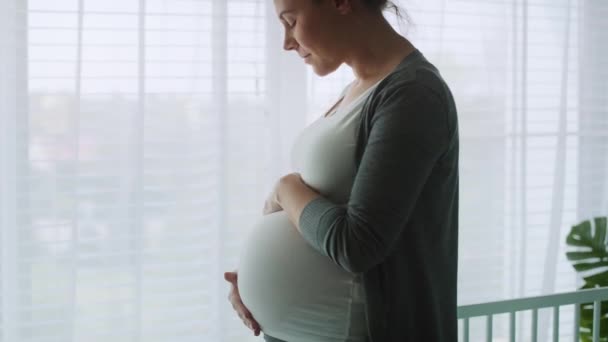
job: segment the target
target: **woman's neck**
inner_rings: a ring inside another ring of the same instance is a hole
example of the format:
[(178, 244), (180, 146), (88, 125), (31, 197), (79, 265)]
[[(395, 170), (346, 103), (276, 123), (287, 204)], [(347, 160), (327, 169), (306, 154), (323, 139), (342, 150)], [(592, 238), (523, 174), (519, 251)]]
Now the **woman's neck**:
[(383, 16), (380, 18), (371, 18), (357, 26), (359, 32), (352, 32), (352, 48), (347, 55), (347, 57), (344, 62), (352, 68), (356, 79), (358, 83), (374, 83), (389, 73), (410, 53), (416, 49), (407, 39), (400, 35), (393, 29)]

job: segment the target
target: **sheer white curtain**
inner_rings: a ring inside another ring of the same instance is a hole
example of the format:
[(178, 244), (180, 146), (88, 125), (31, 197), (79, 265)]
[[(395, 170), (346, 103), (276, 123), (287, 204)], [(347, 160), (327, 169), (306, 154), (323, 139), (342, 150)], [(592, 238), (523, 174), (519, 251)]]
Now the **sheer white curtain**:
[[(264, 200), (277, 178), (290, 171), (289, 152), (295, 134), (324, 111), (353, 77), (346, 67), (325, 78), (317, 78), (294, 54), (281, 52), (282, 32), (270, 0), (1, 0), (0, 5), (0, 298), (0, 341), (257, 341), (237, 319), (226, 299), (228, 287), (221, 274), (238, 266), (239, 249), (249, 228), (261, 214)], [(406, 0), (399, 2), (414, 21), (409, 25), (387, 16), (439, 68), (455, 94), (460, 116), (461, 146), (461, 195), (459, 303), (464, 304), (577, 289), (577, 275), (565, 258), (564, 237), (574, 222), (608, 213), (608, 49), (607, 3), (603, 0)], [(571, 325), (571, 315), (561, 314), (563, 327)], [(494, 331), (499, 333), (504, 324), (497, 317)]]

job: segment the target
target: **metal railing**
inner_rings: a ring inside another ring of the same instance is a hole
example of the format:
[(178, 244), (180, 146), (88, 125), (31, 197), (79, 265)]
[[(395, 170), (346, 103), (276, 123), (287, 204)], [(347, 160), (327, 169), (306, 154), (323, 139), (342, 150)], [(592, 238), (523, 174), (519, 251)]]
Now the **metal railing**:
[(463, 326), (462, 333), (464, 342), (469, 342), (469, 322), (471, 318), (482, 317), (486, 316), (486, 341), (491, 342), (493, 334), (493, 316), (500, 314), (509, 314), (509, 341), (515, 342), (516, 334), (516, 315), (518, 312), (531, 311), (532, 315), (531, 330), (531, 342), (537, 342), (538, 336), (538, 310), (545, 308), (553, 308), (553, 341), (558, 341), (559, 337), (559, 320), (560, 306), (569, 305), (574, 304), (574, 341), (579, 342), (579, 328), (580, 306), (577, 304), (588, 303), (593, 303), (593, 342), (599, 342), (601, 302), (608, 301), (608, 288), (596, 288), (564, 293), (500, 301), (469, 305), (458, 306), (458, 319), (463, 321)]

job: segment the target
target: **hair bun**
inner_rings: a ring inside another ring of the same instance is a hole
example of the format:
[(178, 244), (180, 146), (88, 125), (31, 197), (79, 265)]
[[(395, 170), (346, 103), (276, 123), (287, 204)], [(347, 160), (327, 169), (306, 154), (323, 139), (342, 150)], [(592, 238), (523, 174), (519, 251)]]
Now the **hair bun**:
[(367, 0), (363, 1), (369, 6), (369, 8), (376, 10), (381, 10), (385, 9), (388, 5), (391, 5), (390, 1), (386, 0)]

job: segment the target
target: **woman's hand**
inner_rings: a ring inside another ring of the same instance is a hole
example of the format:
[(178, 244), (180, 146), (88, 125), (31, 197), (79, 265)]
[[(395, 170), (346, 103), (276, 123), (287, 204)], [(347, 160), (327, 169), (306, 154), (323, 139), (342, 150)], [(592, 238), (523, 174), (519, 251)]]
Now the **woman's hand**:
[(263, 215), (267, 215), (271, 213), (283, 210), (283, 208), (279, 205), (278, 200), (278, 188), (280, 183), (280, 179), (275, 185), (272, 192), (269, 195), (265, 202), (263, 210)]
[(225, 272), (224, 275), (225, 280), (231, 283), (231, 288), (229, 293), (228, 298), (234, 309), (247, 327), (253, 331), (255, 336), (259, 336), (261, 330), (259, 324), (253, 317), (250, 311), (246, 308), (241, 299), (238, 288), (238, 276), (236, 271), (232, 272)]

